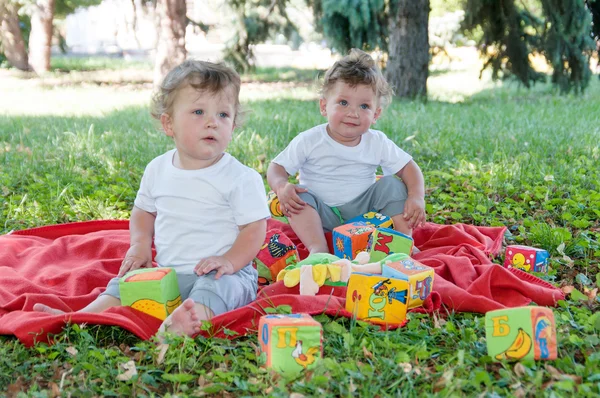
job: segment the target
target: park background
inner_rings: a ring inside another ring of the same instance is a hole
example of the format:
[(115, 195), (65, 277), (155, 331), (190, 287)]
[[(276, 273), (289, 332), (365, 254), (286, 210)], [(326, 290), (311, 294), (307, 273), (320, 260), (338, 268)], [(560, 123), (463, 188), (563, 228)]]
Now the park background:
[[(173, 146), (149, 117), (148, 106), (154, 83), (170, 65), (186, 57), (214, 60), (225, 59), (242, 73), (242, 104), (248, 111), (246, 123), (237, 130), (229, 152), (264, 176), (268, 162), (299, 132), (323, 121), (317, 106), (317, 79), (349, 46), (362, 47), (377, 58), (397, 88), (398, 97), (376, 125), (414, 157), (425, 172), (428, 220), (442, 224), (462, 223), (508, 227), (505, 242), (546, 248), (552, 256), (550, 273), (538, 276), (562, 288), (568, 295), (555, 310), (559, 339), (559, 359), (551, 362), (494, 363), (486, 354), (483, 315), (467, 313), (410, 314), (407, 327), (387, 333), (364, 324), (319, 315), (325, 330), (325, 359), (316, 370), (290, 380), (274, 376), (258, 367), (255, 335), (234, 340), (204, 339), (175, 341), (161, 360), (153, 345), (115, 327), (69, 325), (54, 344), (25, 348), (14, 336), (0, 336), (0, 389), (13, 396), (126, 395), (419, 396), (423, 395), (542, 396), (600, 395), (598, 289), (600, 282), (600, 167), (600, 85), (597, 74), (598, 6), (596, 1), (381, 1), (149, 1), (0, 1), (0, 41), (0, 229), (2, 233), (50, 224), (99, 219), (127, 219), (146, 163)], [(410, 31), (408, 37), (393, 36), (392, 28), (402, 21)], [(137, 372), (135, 377), (123, 367), (133, 359)], [(409, 55), (394, 58), (395, 50)]]

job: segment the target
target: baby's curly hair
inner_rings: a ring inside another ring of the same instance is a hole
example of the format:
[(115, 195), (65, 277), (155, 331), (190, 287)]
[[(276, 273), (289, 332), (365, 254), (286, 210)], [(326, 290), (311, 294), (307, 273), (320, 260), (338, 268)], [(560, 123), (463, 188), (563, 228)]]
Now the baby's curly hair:
[(382, 108), (388, 105), (391, 101), (393, 93), (393, 89), (388, 84), (382, 73), (371, 56), (363, 51), (354, 48), (350, 50), (349, 54), (336, 62), (326, 73), (320, 91), (320, 95), (325, 97), (329, 90), (339, 81), (341, 81), (353, 87), (360, 85), (367, 85), (372, 88)]
[(154, 118), (159, 120), (162, 114), (171, 114), (173, 105), (177, 92), (188, 85), (199, 91), (207, 91), (213, 94), (218, 94), (231, 87), (233, 91), (235, 99), (235, 109), (234, 124), (239, 125), (241, 113), (239, 99), (239, 94), (241, 85), (241, 81), (238, 73), (224, 64), (195, 60), (187, 60), (182, 63), (170, 71), (164, 78), (152, 99), (151, 108), (151, 113)]

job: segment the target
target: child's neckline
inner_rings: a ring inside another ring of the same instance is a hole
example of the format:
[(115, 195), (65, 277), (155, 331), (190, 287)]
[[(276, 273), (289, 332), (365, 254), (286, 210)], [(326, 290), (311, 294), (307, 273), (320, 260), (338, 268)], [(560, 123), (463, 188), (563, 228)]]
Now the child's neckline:
[(348, 150), (356, 150), (363, 147), (365, 141), (363, 136), (368, 133), (368, 131), (362, 134), (360, 138), (360, 140), (356, 145), (352, 146), (346, 145), (339, 142), (334, 139), (329, 133), (328, 128), (329, 124), (327, 123), (323, 125), (322, 124), (322, 129), (323, 133), (326, 137), (327, 141), (328, 140), (335, 145)]
[(230, 155), (226, 152), (224, 152), (219, 160), (209, 166), (201, 168), (195, 169), (186, 169), (175, 166), (175, 157), (178, 151), (177, 148), (174, 148), (168, 158), (168, 162), (170, 169), (180, 173), (204, 173), (209, 172), (218, 168), (222, 164), (223, 164)]

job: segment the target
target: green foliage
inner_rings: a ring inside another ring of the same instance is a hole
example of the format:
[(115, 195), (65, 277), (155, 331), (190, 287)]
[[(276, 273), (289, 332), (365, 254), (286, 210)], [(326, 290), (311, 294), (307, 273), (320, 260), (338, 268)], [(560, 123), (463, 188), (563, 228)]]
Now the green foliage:
[(102, 0), (56, 0), (55, 5), (55, 18), (63, 19), (68, 15), (74, 12), (78, 8), (83, 8), (98, 5), (100, 4)]

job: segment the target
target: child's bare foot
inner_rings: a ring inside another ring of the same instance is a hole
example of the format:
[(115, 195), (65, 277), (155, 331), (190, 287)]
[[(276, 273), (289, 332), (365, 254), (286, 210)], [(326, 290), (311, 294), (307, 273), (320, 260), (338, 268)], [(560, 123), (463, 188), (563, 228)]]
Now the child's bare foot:
[(160, 335), (165, 332), (180, 336), (187, 336), (191, 337), (201, 331), (201, 322), (196, 310), (194, 300), (187, 298), (180, 306), (175, 309), (163, 323), (159, 329), (158, 333), (161, 340)]
[(44, 304), (39, 303), (35, 303), (33, 307), (33, 311), (47, 313), (53, 315), (57, 315), (64, 314), (65, 312), (61, 310), (50, 307)]

